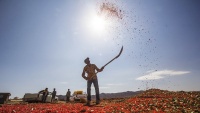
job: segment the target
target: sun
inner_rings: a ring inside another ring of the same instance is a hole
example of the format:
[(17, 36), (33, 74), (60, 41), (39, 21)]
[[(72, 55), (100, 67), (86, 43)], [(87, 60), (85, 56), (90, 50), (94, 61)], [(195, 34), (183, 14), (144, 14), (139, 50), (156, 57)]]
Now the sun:
[(106, 21), (103, 17), (96, 15), (92, 17), (90, 21), (90, 28), (93, 32), (98, 33), (104, 33), (106, 31), (106, 27), (107, 25)]

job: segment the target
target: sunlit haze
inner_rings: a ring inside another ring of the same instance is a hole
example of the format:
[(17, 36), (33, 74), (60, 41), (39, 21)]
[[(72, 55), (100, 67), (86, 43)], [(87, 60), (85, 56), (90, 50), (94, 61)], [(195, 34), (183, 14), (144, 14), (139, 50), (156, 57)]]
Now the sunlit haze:
[(93, 30), (93, 32), (100, 33), (100, 34), (106, 31), (104, 31), (106, 27), (106, 22), (103, 18), (96, 15), (90, 19), (92, 20), (88, 22), (91, 22), (90, 25), (91, 23), (90, 27), (91, 25), (91, 30)]

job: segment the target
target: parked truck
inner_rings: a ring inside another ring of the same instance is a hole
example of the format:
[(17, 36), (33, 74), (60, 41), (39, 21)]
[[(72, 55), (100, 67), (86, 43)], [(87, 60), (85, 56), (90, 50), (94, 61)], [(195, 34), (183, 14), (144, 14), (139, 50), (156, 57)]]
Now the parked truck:
[(8, 102), (9, 100), (9, 96), (12, 96), (10, 95), (12, 94), (8, 93), (3, 92), (5, 93), (0, 92), (0, 104), (4, 104)]
[(84, 91), (78, 90), (76, 92), (75, 90), (73, 94), (70, 98), (71, 101), (86, 102), (87, 98), (87, 94), (85, 93), (82, 92)]
[[(24, 103), (25, 102), (30, 102), (28, 103), (35, 102), (42, 102), (42, 100), (43, 94), (39, 93), (25, 93), (24, 97), (23, 98)], [(49, 94), (48, 94), (45, 102), (50, 103), (52, 102), (52, 94), (50, 91)], [(55, 98), (55, 102), (57, 102), (58, 101), (58, 97), (56, 96)]]

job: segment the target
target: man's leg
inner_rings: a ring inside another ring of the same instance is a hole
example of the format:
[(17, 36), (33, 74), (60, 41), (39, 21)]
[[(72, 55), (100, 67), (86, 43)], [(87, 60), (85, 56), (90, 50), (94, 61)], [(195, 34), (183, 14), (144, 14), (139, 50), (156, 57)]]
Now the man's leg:
[(91, 100), (91, 88), (92, 80), (88, 80), (87, 83), (87, 100), (88, 102), (87, 103), (89, 104)]
[(51, 101), (53, 104), (54, 95), (52, 95)]
[(96, 78), (93, 82), (95, 88), (96, 98), (96, 104), (99, 104), (100, 102), (99, 89), (98, 80)]
[(42, 97), (42, 101), (44, 104), (45, 95), (43, 95)]
[(44, 101), (45, 104), (46, 100), (47, 96), (45, 96)]

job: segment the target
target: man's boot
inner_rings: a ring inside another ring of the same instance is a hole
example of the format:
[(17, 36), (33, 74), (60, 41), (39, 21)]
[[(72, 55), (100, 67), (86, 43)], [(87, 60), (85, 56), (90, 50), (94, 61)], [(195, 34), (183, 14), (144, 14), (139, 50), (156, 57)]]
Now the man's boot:
[(100, 100), (96, 100), (96, 105), (100, 104)]
[(91, 105), (91, 101), (86, 101), (88, 102), (84, 105), (89, 106)]

